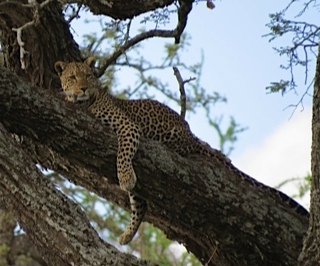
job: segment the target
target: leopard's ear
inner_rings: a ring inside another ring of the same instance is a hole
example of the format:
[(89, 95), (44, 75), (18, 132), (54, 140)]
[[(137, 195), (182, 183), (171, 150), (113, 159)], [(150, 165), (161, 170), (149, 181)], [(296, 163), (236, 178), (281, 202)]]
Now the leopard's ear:
[(61, 61), (57, 61), (54, 66), (56, 71), (60, 77), (63, 71), (66, 67), (66, 66), (68, 63)]
[(89, 57), (83, 62), (86, 64), (91, 68), (94, 68), (94, 66), (96, 62), (95, 58), (93, 57)]

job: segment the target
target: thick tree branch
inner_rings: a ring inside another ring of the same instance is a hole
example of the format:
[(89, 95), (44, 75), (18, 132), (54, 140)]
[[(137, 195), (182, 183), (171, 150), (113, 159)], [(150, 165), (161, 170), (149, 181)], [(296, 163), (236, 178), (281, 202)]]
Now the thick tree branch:
[[(98, 15), (105, 15), (111, 17), (115, 19), (119, 19), (123, 20), (126, 19), (130, 19), (143, 13), (155, 10), (155, 9), (164, 7), (172, 4), (175, 0), (163, 0), (159, 1), (149, 0), (132, 0), (128, 1), (124, 0), (87, 0), (86, 3), (92, 13)], [(70, 3), (76, 3), (83, 4), (83, 0), (64, 0), (59, 2)]]
[[(42, 258), (40, 254), (28, 237), (24, 234), (16, 234), (15, 231), (17, 223), (11, 213), (6, 210), (5, 205), (3, 201), (1, 201), (0, 206), (0, 245), (1, 249), (0, 264), (4, 266), (9, 265), (15, 265), (21, 263), (21, 258), (26, 263), (21, 265), (29, 265), (31, 264), (35, 266), (45, 266), (47, 265)], [(1, 191), (0, 195), (2, 195)]]
[(179, 3), (180, 6), (178, 10), (178, 24), (176, 28), (176, 32), (177, 32), (175, 39), (175, 42), (176, 44), (180, 42), (180, 38), (187, 24), (188, 14), (191, 12), (192, 8), (193, 0), (180, 0)]
[[(169, 151), (158, 143), (144, 140), (141, 145), (134, 159), (134, 166), (139, 181), (133, 191), (148, 202), (147, 220), (165, 232), (169, 238), (182, 243), (204, 264), (210, 260), (209, 265), (295, 265), (302, 245), (302, 239), (307, 229), (308, 217), (300, 215), (280, 199), (277, 194), (252, 179), (245, 178), (231, 167), (216, 159), (193, 155), (189, 158), (183, 158)], [(65, 103), (49, 94), (31, 87), (15, 75), (2, 68), (0, 74), (0, 120), (8, 131), (24, 136), (25, 141), (21, 145), (31, 158), (44, 166), (55, 170), (64, 175), (73, 182), (90, 190), (127, 209), (129, 206), (126, 193), (120, 190), (117, 184), (115, 163), (117, 146), (116, 137), (111, 131), (102, 127), (96, 120), (80, 110), (65, 105)], [(46, 180), (45, 187), (51, 187)]]
[[(47, 208), (62, 200), (66, 201), (66, 206), (56, 206), (61, 212), (74, 213), (68, 208), (78, 208), (57, 192), (47, 180), (39, 181), (40, 174), (29, 160), (55, 170), (70, 180), (129, 210), (127, 194), (120, 190), (116, 176), (116, 160), (117, 144), (115, 135), (86, 113), (73, 106), (68, 106), (49, 92), (28, 85), (26, 81), (47, 88), (59, 89), (58, 79), (53, 71), (53, 63), (59, 59), (67, 61), (80, 60), (80, 54), (65, 22), (57, 1), (52, 1), (39, 12), (40, 23), (26, 28), (23, 32), (29, 36), (25, 41), (24, 49), (30, 53), (29, 58), (25, 58), (26, 70), (22, 71), (19, 59), (19, 46), (12, 28), (19, 28), (33, 19), (30, 8), (16, 8), (15, 3), (3, 4), (4, 0), (0, 0), (0, 19), (1, 39), (7, 67), (25, 80), (21, 79), (4, 69), (0, 70), (0, 122), (4, 125), (0, 136), (6, 144), (0, 149), (18, 160), (17, 156), (22, 155), (27, 163), (8, 171), (1, 171), (13, 164), (5, 155), (0, 158), (1, 193), (7, 193), (6, 204), (16, 215), (32, 239), (37, 243), (42, 253), (48, 252), (54, 255), (57, 250), (55, 241), (45, 243), (39, 239), (41, 232), (32, 232), (33, 217), (18, 215), (30, 212), (35, 213), (32, 205), (19, 210), (24, 202), (12, 200), (18, 182), (13, 182), (17, 176), (21, 177), (20, 195), (24, 194), (31, 183), (38, 190), (43, 187), (47, 195), (39, 194), (39, 201), (50, 196), (57, 200), (43, 203), (43, 208)], [(169, 238), (181, 242), (205, 264), (212, 265), (295, 265), (308, 221), (307, 217), (301, 216), (280, 199), (275, 192), (259, 185), (256, 181), (244, 177), (228, 165), (216, 160), (202, 157), (198, 155), (184, 158), (170, 152), (158, 143), (143, 140), (134, 161), (134, 167), (138, 176), (138, 182), (134, 192), (148, 201), (148, 211), (145, 219), (163, 230)], [(122, 1), (114, 1), (111, 9), (111, 1), (88, 1), (88, 6), (96, 4), (96, 13), (103, 9), (101, 3), (105, 4), (106, 12), (119, 12), (113, 16), (135, 16), (149, 5), (148, 10), (168, 4), (173, 1)], [(180, 28), (164, 33), (177, 39), (186, 22), (181, 20)], [(181, 11), (187, 14), (190, 10), (192, 1), (181, 1)], [(88, 225), (79, 212), (79, 222), (71, 232), (81, 232), (81, 223)], [(93, 234), (98, 250), (107, 246), (89, 229), (88, 234)], [(18, 134), (22, 141), (19, 145), (10, 138), (6, 131)], [(39, 226), (45, 225), (43, 216), (50, 220), (51, 216), (43, 211), (39, 221)], [(109, 63), (114, 62), (128, 46), (124, 46)], [(136, 37), (131, 40), (133, 45), (142, 40), (144, 36)], [(62, 235), (62, 241), (73, 236), (67, 233)], [(23, 176), (15, 171), (28, 171)], [(56, 260), (63, 260), (64, 254)], [(7, 186), (14, 188), (13, 193)], [(40, 231), (46, 232), (44, 227)], [(54, 225), (59, 225), (57, 220)]]
[(73, 202), (55, 188), (53, 184), (43, 177), (29, 157), (0, 123), (0, 194), (7, 207), (14, 215), (20, 225), (38, 247), (43, 257), (49, 265), (120, 265), (151, 265), (144, 261), (141, 261), (132, 256), (124, 254), (102, 241), (90, 224), (82, 210)]

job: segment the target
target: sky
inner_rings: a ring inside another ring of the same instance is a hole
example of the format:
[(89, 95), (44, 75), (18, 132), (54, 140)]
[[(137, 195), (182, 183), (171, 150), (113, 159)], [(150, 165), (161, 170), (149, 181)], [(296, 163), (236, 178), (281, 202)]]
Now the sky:
[[(269, 21), (268, 15), (284, 8), (284, 1), (223, 1), (216, 3), (216, 9), (212, 11), (211, 23), (207, 21), (211, 27), (210, 42), (202, 42), (206, 56), (205, 75), (212, 77), (210, 81), (217, 88), (221, 88), (228, 98), (227, 110), (243, 125), (247, 126), (248, 130), (239, 135), (239, 140), (236, 144), (236, 148), (231, 158), (235, 166), (265, 184), (275, 186), (285, 179), (305, 176), (310, 170), (311, 134), (311, 98), (306, 98), (304, 102), (304, 110), (300, 105), (292, 116), (293, 108), (285, 108), (298, 102), (306, 88), (303, 81), (304, 77), (304, 69), (299, 69), (295, 75), (299, 85), (297, 89), (298, 94), (290, 93), (283, 97), (279, 94), (267, 94), (265, 88), (272, 81), (288, 78), (289, 73), (279, 68), (280, 64), (285, 64), (287, 58), (280, 56), (271, 48), (276, 45), (286, 46), (285, 40), (274, 43), (269, 43), (267, 38), (260, 37), (268, 32), (266, 25)], [(199, 8), (195, 9), (189, 21), (190, 27), (203, 28), (195, 22), (200, 13), (210, 11)], [(295, 185), (283, 187), (285, 193), (292, 195), (296, 193)], [(207, 34), (203, 31), (195, 30), (194, 39), (204, 39)], [(307, 196), (300, 202), (305, 206), (309, 206), (309, 200)], [(312, 70), (309, 77), (313, 77), (314, 72)]]
[[(286, 63), (287, 58), (279, 56), (272, 47), (289, 45), (290, 38), (285, 38), (272, 43), (261, 36), (269, 32), (266, 24), (270, 21), (269, 14), (283, 9), (288, 1), (269, 0), (261, 1), (248, 0), (240, 1), (223, 0), (214, 2), (216, 6), (214, 10), (207, 9), (205, 0), (195, 5), (189, 17), (186, 32), (191, 35), (190, 45), (187, 52), (183, 55), (182, 60), (193, 63), (199, 61), (203, 50), (204, 62), (201, 84), (210, 93), (216, 91), (228, 98), (228, 104), (219, 104), (212, 109), (218, 116), (223, 115), (226, 119), (232, 115), (241, 126), (248, 127), (246, 131), (238, 135), (238, 140), (230, 157), (234, 165), (254, 178), (270, 186), (275, 186), (284, 180), (295, 177), (304, 177), (310, 170), (311, 134), (311, 96), (304, 97), (304, 109), (300, 104), (293, 114), (294, 109), (287, 106), (298, 103), (307, 86), (304, 82), (304, 69), (297, 69), (295, 75), (298, 85), (296, 93), (290, 92), (284, 95), (278, 94), (267, 94), (266, 88), (271, 82), (289, 78), (289, 72), (281, 69), (280, 65)], [(203, 112), (186, 116), (193, 133), (214, 147), (218, 147), (217, 137), (214, 136), (214, 130), (208, 126)], [(76, 33), (74, 37), (81, 44), (81, 35), (95, 32), (98, 27), (94, 27), (92, 23), (84, 24), (80, 20), (75, 22), (72, 26)], [(154, 39), (146, 42), (143, 51), (145, 56), (149, 58), (161, 57), (162, 51), (159, 45), (159, 39)], [(296, 194), (296, 184), (281, 188), (286, 194), (291, 195)], [(171, 71), (167, 72), (164, 77), (176, 88), (176, 81)], [(315, 63), (310, 65), (309, 82), (313, 79)], [(309, 198), (305, 197), (300, 201), (304, 206), (309, 207)], [(292, 15), (297, 14), (300, 8), (293, 6)], [(174, 20), (167, 27), (174, 26)], [(89, 14), (81, 14), (84, 19)], [(308, 15), (307, 19), (311, 19), (313, 15)], [(172, 106), (178, 111), (177, 107)]]
[[(297, 69), (295, 76), (298, 83), (297, 93), (288, 93), (282, 97), (281, 94), (267, 94), (265, 88), (270, 82), (288, 78), (290, 74), (278, 66), (287, 62), (287, 57), (280, 57), (271, 47), (276, 46), (290, 45), (290, 39), (269, 43), (268, 38), (261, 37), (269, 31), (265, 25), (269, 22), (269, 14), (283, 9), (288, 1), (231, 1), (225, 0), (220, 2), (215, 2), (217, 8), (212, 11), (199, 4), (194, 9), (189, 19), (187, 31), (191, 33), (195, 49), (204, 49), (205, 59), (203, 82), (205, 87), (210, 87), (224, 94), (228, 99), (228, 105), (222, 106), (225, 116), (232, 115), (242, 125), (248, 127), (248, 130), (240, 134), (231, 158), (235, 166), (256, 179), (270, 186), (275, 186), (285, 179), (305, 176), (310, 170), (311, 134), (311, 97), (307, 97), (304, 101), (304, 109), (300, 105), (292, 116), (294, 108), (285, 108), (299, 101), (306, 88), (304, 81), (304, 69)], [(191, 126), (196, 133), (213, 146), (216, 144), (209, 140), (202, 129), (194, 125), (192, 120)], [(289, 195), (296, 194), (296, 183), (281, 189)], [(304, 197), (301, 202), (304, 206), (309, 207), (309, 197)], [(309, 82), (313, 77), (315, 64), (310, 72)], [(298, 9), (293, 6), (294, 16)]]

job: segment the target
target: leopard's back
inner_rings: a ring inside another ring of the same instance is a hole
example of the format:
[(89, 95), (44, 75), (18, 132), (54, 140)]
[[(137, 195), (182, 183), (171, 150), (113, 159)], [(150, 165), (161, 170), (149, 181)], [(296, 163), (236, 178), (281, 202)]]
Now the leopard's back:
[[(219, 151), (212, 148), (206, 143), (194, 136), (190, 130), (188, 123), (177, 113), (162, 103), (152, 100), (120, 100), (101, 90), (98, 80), (94, 74), (94, 66), (95, 62), (94, 58), (89, 58), (82, 63), (76, 62), (67, 63), (60, 61), (56, 62), (55, 68), (60, 78), (67, 101), (76, 103), (80, 106), (87, 108), (99, 119), (114, 130), (118, 138), (117, 171), (120, 186), (123, 190), (130, 191), (134, 188), (137, 179), (132, 164), (132, 159), (136, 152), (139, 144), (141, 135), (149, 139), (158, 141), (166, 145), (170, 149), (182, 155), (193, 154), (202, 154), (208, 156), (210, 160), (213, 157), (223, 162), (225, 166), (242, 178), (244, 182), (251, 182), (253, 186), (259, 186), (264, 187), (232, 165), (229, 159)], [(147, 206), (145, 200), (138, 197), (130, 192), (130, 204), (132, 212), (129, 225), (119, 239), (120, 244), (126, 244), (131, 241), (138, 229), (143, 219)], [(302, 207), (283, 193), (279, 192), (276, 194), (299, 213), (305, 215), (309, 214)]]
[(192, 133), (187, 122), (175, 111), (163, 104), (157, 101), (148, 99), (138, 100), (123, 100), (115, 99), (117, 105), (130, 119), (132, 121), (139, 126), (142, 135), (146, 138), (161, 142), (179, 154), (185, 154), (198, 148), (197, 138)]

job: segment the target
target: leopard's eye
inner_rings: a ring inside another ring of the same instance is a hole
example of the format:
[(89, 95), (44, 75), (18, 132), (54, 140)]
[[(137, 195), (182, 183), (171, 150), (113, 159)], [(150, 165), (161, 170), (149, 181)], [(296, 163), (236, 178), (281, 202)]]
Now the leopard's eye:
[(68, 77), (69, 81), (73, 81), (76, 80), (76, 76), (74, 75), (72, 75)]

